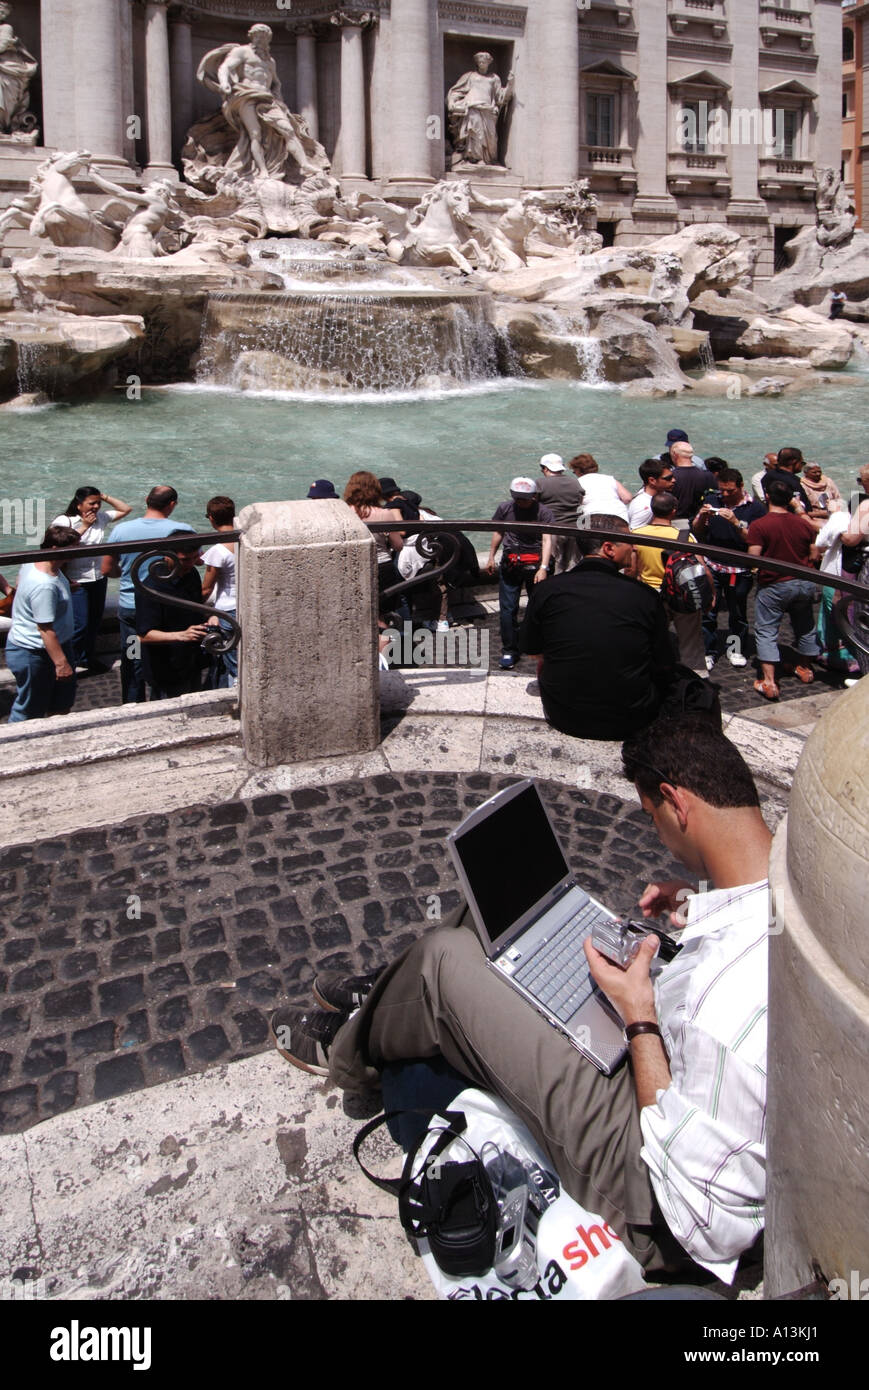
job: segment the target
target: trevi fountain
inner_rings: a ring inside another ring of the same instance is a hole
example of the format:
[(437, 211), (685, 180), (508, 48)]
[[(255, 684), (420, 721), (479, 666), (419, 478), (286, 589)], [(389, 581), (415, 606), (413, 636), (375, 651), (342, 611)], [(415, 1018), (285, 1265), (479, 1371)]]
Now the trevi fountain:
[[(787, 244), (788, 268), (756, 284), (756, 243), (722, 222), (696, 222), (640, 247), (604, 247), (587, 180), (502, 197), (484, 176), (497, 157), (497, 132), (517, 89), (513, 74), (502, 84), (486, 51), (448, 91), (445, 104), (453, 151), (448, 171), (419, 197), (394, 201), (336, 179), (324, 148), (282, 98), (267, 24), (253, 24), (245, 41), (214, 48), (198, 65), (197, 80), (213, 98), (213, 112), (192, 125), (182, 151), (183, 176), (117, 183), (87, 150), (53, 150), (0, 215), (0, 248), (14, 228), (28, 232), (28, 247), (6, 252), (0, 264), (0, 403), (8, 494), (42, 492), (56, 501), (97, 470), (134, 501), (157, 479), (188, 486), (198, 503), (215, 490), (239, 491), (239, 502), (302, 493), (315, 475), (343, 480), (355, 466), (392, 473), (454, 515), (491, 507), (511, 475), (547, 449), (589, 449), (633, 483), (636, 463), (660, 447), (669, 424), (686, 422), (697, 443), (746, 467), (790, 434), (844, 481), (859, 443), (861, 409), (843, 405), (864, 382), (869, 361), (869, 245), (837, 172), (817, 170), (816, 218)], [(38, 67), (7, 23), (0, 69), (0, 146), (27, 139), (27, 87)], [(829, 317), (833, 292), (848, 296), (843, 316)]]

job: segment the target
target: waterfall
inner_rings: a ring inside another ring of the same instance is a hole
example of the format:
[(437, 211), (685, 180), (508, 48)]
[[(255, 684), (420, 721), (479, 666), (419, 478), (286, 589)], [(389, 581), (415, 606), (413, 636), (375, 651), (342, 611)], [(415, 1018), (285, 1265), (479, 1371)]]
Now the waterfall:
[(60, 364), (60, 355), (56, 344), (33, 341), (28, 342), (19, 340), (17, 344), (17, 379), (18, 391), (20, 395), (44, 392), (51, 394)]
[(551, 331), (551, 337), (571, 345), (575, 353), (579, 373), (578, 380), (586, 386), (601, 386), (606, 384), (603, 351), (600, 340), (591, 333), (587, 314), (583, 310), (567, 311), (548, 309), (540, 314), (541, 319)]
[(497, 339), (489, 320), (486, 297), (460, 291), (442, 292), (426, 287), (362, 290), (342, 284), (279, 293), (264, 291), (257, 295), (224, 294), (211, 297), (206, 313), (196, 376), (199, 383), (258, 390), (381, 392), (479, 383), (497, 377)]
[(698, 352), (701, 364), (705, 373), (714, 372), (716, 369), (714, 356), (708, 338), (699, 344)]

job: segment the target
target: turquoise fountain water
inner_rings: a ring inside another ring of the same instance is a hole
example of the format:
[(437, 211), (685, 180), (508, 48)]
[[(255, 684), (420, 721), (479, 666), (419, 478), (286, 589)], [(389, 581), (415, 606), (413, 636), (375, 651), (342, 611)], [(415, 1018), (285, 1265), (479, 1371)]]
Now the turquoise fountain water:
[[(365, 467), (417, 490), (442, 516), (489, 517), (517, 472), (536, 474), (540, 454), (554, 450), (567, 457), (586, 450), (631, 487), (639, 486), (636, 467), (647, 455), (661, 451), (669, 427), (684, 427), (701, 454), (720, 454), (748, 476), (760, 467), (762, 454), (785, 443), (797, 443), (809, 458), (817, 458), (845, 492), (856, 486), (855, 469), (866, 460), (866, 387), (856, 383), (822, 387), (789, 398), (630, 400), (616, 390), (592, 389), (559, 383), (531, 384), (503, 380), (452, 393), (342, 395), (336, 399), (250, 394), (189, 386), (143, 392), (140, 400), (128, 400), (124, 392), (79, 406), (60, 406), (0, 415), (5, 499), (43, 498), (48, 521), (65, 507), (77, 486), (89, 482), (133, 503), (137, 512), (151, 484), (171, 481), (180, 491), (178, 517), (205, 528), (204, 504), (213, 493), (228, 493), (238, 504), (303, 496), (314, 477), (330, 477), (340, 491), (351, 471)], [(22, 540), (7, 530), (0, 533), (2, 549), (21, 548)], [(0, 524), (5, 524), (10, 510), (0, 507)]]

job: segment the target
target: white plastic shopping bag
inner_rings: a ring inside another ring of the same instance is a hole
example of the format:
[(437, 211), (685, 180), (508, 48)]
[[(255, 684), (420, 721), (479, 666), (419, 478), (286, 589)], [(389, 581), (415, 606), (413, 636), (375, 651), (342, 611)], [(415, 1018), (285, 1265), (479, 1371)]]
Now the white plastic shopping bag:
[[(536, 1283), (531, 1287), (518, 1287), (497, 1277), (493, 1270), (480, 1277), (450, 1278), (442, 1272), (422, 1241), (422, 1259), (440, 1298), (488, 1300), (608, 1300), (645, 1289), (641, 1267), (625, 1247), (615, 1230), (599, 1216), (589, 1212), (563, 1192), (548, 1160), (520, 1120), (496, 1097), (469, 1087), (448, 1106), (449, 1111), (463, 1111), (468, 1127), (443, 1153), (442, 1158), (463, 1161), (468, 1157), (465, 1141), (484, 1161), (497, 1150), (513, 1156), (524, 1165), (532, 1189), (536, 1229)], [(423, 1161), (429, 1142), (433, 1144), (445, 1122), (435, 1115), (428, 1138), (418, 1152)], [(534, 1274), (522, 1281), (529, 1285)]]

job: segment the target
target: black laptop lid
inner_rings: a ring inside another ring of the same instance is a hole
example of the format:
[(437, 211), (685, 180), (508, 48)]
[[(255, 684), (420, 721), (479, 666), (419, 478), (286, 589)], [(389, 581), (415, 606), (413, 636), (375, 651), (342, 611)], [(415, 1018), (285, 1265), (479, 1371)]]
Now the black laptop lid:
[(459, 829), (451, 839), (490, 938), (494, 944), (544, 897), (554, 891), (570, 872), (535, 785), (531, 784), (475, 824)]

